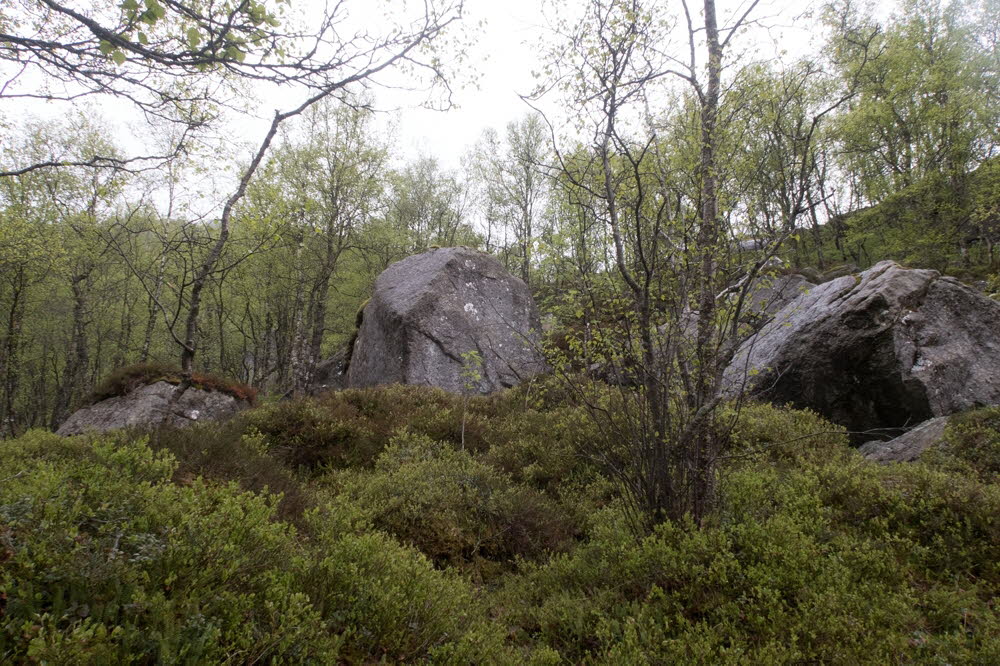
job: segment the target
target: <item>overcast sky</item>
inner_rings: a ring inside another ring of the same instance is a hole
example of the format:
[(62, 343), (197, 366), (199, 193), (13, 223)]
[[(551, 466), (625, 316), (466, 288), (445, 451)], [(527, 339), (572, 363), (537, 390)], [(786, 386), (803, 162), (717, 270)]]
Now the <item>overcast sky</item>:
[[(540, 66), (541, 45), (553, 40), (541, 0), (466, 0), (464, 26), (475, 36), (462, 70), (477, 75), (471, 84), (468, 75), (457, 80), (454, 96), (455, 108), (447, 112), (438, 112), (412, 107), (415, 98), (386, 91), (379, 93), (379, 105), (384, 108), (403, 107), (399, 112), (380, 115), (379, 123), (383, 128), (395, 127), (395, 153), (401, 160), (423, 155), (436, 156), (445, 168), (458, 168), (462, 156), (488, 126), (502, 131), (506, 124), (530, 111), (517, 94), (530, 92), (535, 83), (531, 72)], [(762, 0), (753, 13), (769, 28), (754, 31), (753, 44), (766, 54), (780, 48), (794, 55), (814, 48), (814, 41), (801, 15), (813, 0)], [(276, 106), (286, 108), (290, 102), (280, 94), (263, 98), (256, 114), (259, 122), (240, 120), (226, 130), (235, 146), (241, 138), (249, 147), (257, 145)], [(364, 0), (347, 0), (352, 12), (377, 26), (384, 4)], [(718, 0), (720, 23), (742, 12), (751, 0)], [(126, 113), (121, 102), (99, 105), (100, 112), (119, 123)], [(59, 115), (66, 108), (52, 105), (28, 110), (39, 115)], [(11, 108), (8, 101), (5, 116), (15, 123), (26, 107)], [(562, 13), (584, 6), (584, 0), (565, 0)], [(680, 0), (662, 0), (670, 11), (681, 11)], [(693, 9), (701, 3), (692, 0)]]
[[(398, 115), (397, 148), (406, 158), (425, 153), (436, 156), (445, 167), (454, 168), (459, 166), (461, 155), (477, 140), (484, 128), (492, 127), (500, 131), (506, 124), (531, 110), (517, 95), (530, 92), (535, 83), (531, 71), (539, 67), (540, 44), (552, 39), (541, 0), (466, 0), (466, 22), (472, 25), (483, 19), (486, 23), (469, 55), (468, 66), (479, 73), (478, 86), (459, 89), (454, 97), (458, 108), (445, 113), (412, 108)], [(763, 52), (781, 49), (792, 55), (802, 54), (814, 47), (806, 20), (800, 18), (812, 0), (763, 0), (753, 14), (767, 23), (767, 29), (755, 31), (755, 39)], [(750, 0), (718, 0), (719, 21), (744, 11)], [(681, 2), (674, 0), (665, 4), (681, 12)]]
[(398, 149), (405, 155), (430, 154), (438, 157), (444, 166), (457, 167), (462, 153), (476, 141), (485, 127), (501, 129), (510, 121), (528, 112), (528, 108), (518, 95), (528, 93), (533, 86), (532, 67), (537, 67), (537, 44), (547, 36), (540, 2), (536, 0), (467, 0), (466, 16), (470, 25), (486, 21), (469, 54), (468, 67), (479, 74), (477, 81), (457, 90), (454, 98), (457, 108), (445, 113), (422, 109), (410, 109), (398, 115)]

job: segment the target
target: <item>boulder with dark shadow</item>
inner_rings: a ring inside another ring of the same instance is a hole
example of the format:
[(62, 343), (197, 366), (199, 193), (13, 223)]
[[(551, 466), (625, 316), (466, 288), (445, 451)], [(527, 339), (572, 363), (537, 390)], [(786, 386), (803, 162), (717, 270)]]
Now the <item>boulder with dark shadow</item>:
[(747, 390), (766, 400), (812, 409), (853, 432), (856, 444), (869, 440), (862, 431), (902, 427), (979, 406), (1000, 404), (1000, 304), (958, 281), (931, 270), (906, 269), (887, 260), (856, 276), (844, 276), (814, 287), (784, 306), (758, 334), (743, 344), (725, 374), (731, 393)]

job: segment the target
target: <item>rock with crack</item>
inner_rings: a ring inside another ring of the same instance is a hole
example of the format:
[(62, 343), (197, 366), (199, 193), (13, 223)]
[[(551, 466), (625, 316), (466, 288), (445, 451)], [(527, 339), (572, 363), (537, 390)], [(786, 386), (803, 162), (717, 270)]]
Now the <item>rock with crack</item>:
[(548, 369), (540, 349), (540, 317), (526, 284), (508, 273), (495, 258), (467, 247), (440, 248), (409, 257), (390, 266), (377, 278), (372, 298), (366, 307), (347, 371), (347, 386), (360, 387), (397, 383), (437, 386), (449, 391), (488, 393), (517, 384)]
[(129, 427), (154, 428), (163, 423), (169, 426), (180, 427), (198, 422), (226, 420), (248, 406), (247, 402), (222, 392), (188, 388), (170, 411), (169, 417), (163, 421), (176, 386), (166, 381), (158, 381), (135, 389), (124, 395), (109, 398), (80, 409), (70, 416), (57, 430), (57, 434), (66, 436), (82, 434), (88, 432), (102, 432)]
[(931, 270), (906, 269), (887, 260), (858, 275), (842, 277), (812, 288), (787, 305), (756, 335), (742, 345), (724, 376), (732, 394), (744, 389), (768, 401), (812, 409), (853, 432), (856, 444), (868, 440), (862, 433), (870, 429), (896, 428), (975, 407), (1000, 403), (1000, 304), (958, 281)]

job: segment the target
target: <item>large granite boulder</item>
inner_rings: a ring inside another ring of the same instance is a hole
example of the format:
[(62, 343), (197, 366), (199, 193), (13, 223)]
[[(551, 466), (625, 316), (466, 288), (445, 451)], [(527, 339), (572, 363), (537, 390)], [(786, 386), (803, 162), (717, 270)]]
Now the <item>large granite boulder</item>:
[[(812, 288), (781, 309), (761, 331), (742, 345), (725, 375), (731, 391), (747, 390), (767, 400), (815, 410), (853, 432), (900, 427), (979, 406), (1000, 404), (1000, 304), (958, 281), (931, 270), (905, 269), (887, 260), (856, 276), (844, 276)], [(859, 443), (870, 439), (856, 433), (854, 440)]]
[(471, 385), (482, 394), (513, 386), (547, 369), (540, 348), (540, 317), (526, 284), (508, 273), (495, 258), (464, 246), (431, 250), (392, 264), (377, 278), (372, 298), (366, 306), (347, 370), (347, 386), (360, 387), (397, 383), (430, 385), (461, 393)]
[(163, 421), (176, 386), (163, 380), (134, 389), (122, 396), (111, 397), (76, 411), (57, 429), (57, 434), (66, 436), (94, 432), (100, 432), (129, 427), (154, 428), (162, 424), (179, 427), (202, 421), (215, 421), (228, 419), (250, 404), (226, 393), (195, 388), (188, 388), (171, 410), (169, 417)]

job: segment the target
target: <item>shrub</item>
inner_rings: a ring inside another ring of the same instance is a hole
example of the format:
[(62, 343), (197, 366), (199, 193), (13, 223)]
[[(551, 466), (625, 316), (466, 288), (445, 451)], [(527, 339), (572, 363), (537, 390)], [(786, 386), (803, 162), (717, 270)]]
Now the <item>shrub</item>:
[[(320, 659), (336, 658), (337, 639), (322, 632), (318, 616), (302, 593), (289, 588), (281, 570), (295, 545), (287, 526), (270, 521), (274, 500), (238, 492), (234, 487), (196, 482), (186, 488), (168, 483), (176, 465), (168, 453), (153, 453), (144, 443), (86, 442), (75, 440), (73, 447), (92, 449), (87, 458), (23, 458), (20, 442), (10, 442), (3, 448), (1, 469), (19, 469), (21, 474), (0, 485), (0, 511), (8, 559), (0, 573), (0, 591), (7, 604), (0, 622), (0, 654), (58, 663), (253, 661), (284, 654)], [(57, 436), (34, 433), (26, 438), (27, 448), (61, 441)]]
[(766, 403), (746, 402), (737, 410), (732, 404), (721, 411), (720, 422), (727, 427), (731, 427), (730, 440), (732, 447), (732, 455), (740, 459), (758, 460), (763, 459), (782, 464), (799, 463), (806, 461), (828, 460), (849, 454), (849, 441), (844, 428), (831, 423), (812, 411), (774, 406)]
[[(236, 482), (242, 490), (261, 493), (267, 492), (279, 495), (276, 518), (298, 523), (304, 511), (313, 506), (314, 501), (304, 482), (285, 466), (277, 463), (276, 459), (267, 451), (262, 435), (237, 418), (224, 423), (200, 422), (186, 428), (172, 428), (159, 430), (151, 435), (149, 446), (155, 450), (169, 451), (177, 463), (172, 478), (175, 483), (189, 485), (198, 477), (220, 482)], [(109, 433), (104, 438), (125, 445), (144, 436), (141, 431), (126, 430)]]
[(405, 433), (395, 437), (379, 458), (373, 471), (341, 475), (341, 492), (378, 527), (413, 545), (440, 564), (474, 562), (484, 559), (502, 562), (517, 557), (538, 557), (549, 551), (564, 549), (574, 530), (553, 500), (532, 488), (513, 484), (508, 476), (477, 460), (467, 451), (456, 450), (451, 445), (434, 441), (423, 435)]
[(308, 518), (313, 550), (318, 556), (295, 561), (295, 576), (299, 586), (308, 591), (331, 630), (350, 637), (345, 656), (350, 661), (364, 662), (376, 654), (379, 659), (400, 662), (412, 660), (432, 650), (455, 651), (459, 654), (471, 651), (470, 645), (450, 645), (451, 641), (460, 640), (467, 631), (474, 630), (482, 644), (471, 664), (483, 660), (482, 650), (500, 649), (501, 638), (495, 628), (485, 623), (485, 615), (469, 584), (453, 572), (436, 571), (428, 560), (382, 534), (344, 528), (345, 505), (338, 503), (310, 513)]
[(528, 409), (534, 409), (540, 411), (563, 407), (578, 407), (583, 405), (583, 399), (596, 391), (608, 391), (607, 385), (596, 381), (582, 374), (567, 375), (555, 374), (548, 374), (535, 377), (508, 390), (500, 392), (491, 397), (497, 404), (498, 409), (507, 413), (519, 413)]
[(948, 421), (945, 432), (946, 453), (964, 462), (977, 472), (984, 481), (996, 481), (1000, 475), (1000, 407), (990, 407), (970, 411), (952, 416)]
[(339, 467), (369, 464), (383, 445), (354, 407), (346, 403), (322, 404), (316, 400), (306, 398), (267, 405), (247, 413), (245, 417), (249, 426), (260, 432), (268, 450), (282, 461), (294, 468), (303, 467), (314, 469), (324, 465)]
[[(462, 398), (433, 387), (396, 385), (384, 387), (330, 392), (317, 397), (279, 402), (247, 413), (248, 422), (261, 432), (270, 449), (291, 465), (315, 469), (324, 466), (339, 468), (370, 466), (394, 434), (403, 427), (437, 440), (461, 445), (462, 440)], [(493, 403), (487, 398), (473, 398), (468, 401), (469, 412), (465, 426), (465, 446), (472, 450), (483, 450), (489, 410)]]
[(832, 463), (780, 469), (767, 461), (737, 469), (725, 478), (725, 508), (716, 525), (699, 529), (667, 522), (639, 542), (629, 538), (622, 511), (608, 508), (589, 542), (509, 579), (495, 601), (503, 622), (515, 628), (514, 639), (527, 645), (557, 650), (564, 662), (612, 663), (991, 662), (1000, 656), (1000, 609), (994, 605), (998, 535), (995, 531), (996, 491), (980, 486), (948, 491), (946, 477), (917, 466), (901, 466), (903, 477), (854, 457)]
[(821, 498), (838, 526), (890, 543), (911, 564), (919, 568), (924, 576), (941, 582), (956, 579), (984, 581), (1000, 587), (1000, 524), (996, 519), (1000, 506), (1000, 486), (981, 482), (958, 473), (939, 470), (925, 464), (877, 465), (858, 459), (851, 463), (822, 466), (813, 472), (821, 485)]
[[(464, 450), (455, 435), (457, 397), (415, 387), (351, 391), (252, 411), (228, 423), (159, 432), (152, 447), (134, 433), (68, 438), (35, 431), (0, 448), (0, 661), (72, 663), (234, 662), (633, 663), (1000, 663), (1000, 486), (993, 471), (997, 410), (979, 410), (951, 421), (943, 462), (884, 466), (869, 463), (847, 447), (845, 434), (809, 412), (749, 404), (741, 412), (724, 411), (735, 456), (720, 477), (718, 508), (703, 525), (669, 521), (637, 539), (608, 482), (578, 451), (607, 445), (582, 405), (547, 398), (542, 380), (530, 391), (513, 391), (468, 402), (474, 428)], [(308, 461), (317, 472), (305, 478), (272, 461), (281, 444)], [(589, 397), (613, 408), (619, 392), (595, 389)], [(283, 491), (281, 501), (263, 489)]]
[(169, 483), (177, 464), (168, 452), (154, 452), (142, 442), (71, 439), (35, 432), (0, 447), (0, 470), (18, 470), (0, 483), (0, 656), (3, 660), (66, 663), (374, 662), (382, 660), (427, 658), (432, 649), (473, 662), (495, 661), (500, 639), (487, 622), (467, 583), (454, 575), (435, 571), (425, 558), (382, 535), (359, 533), (357, 519), (342, 515), (332, 519), (319, 510), (308, 514), (311, 538), (303, 540), (290, 525), (274, 520), (275, 497), (242, 492), (233, 485), (196, 480), (185, 486)]
[(526, 409), (515, 416), (491, 421), (491, 427), (484, 437), (487, 446), (483, 458), (485, 462), (510, 475), (516, 480), (553, 493), (572, 480), (593, 480), (597, 475), (597, 468), (581, 454), (583, 443), (597, 440), (601, 437), (593, 421), (581, 407), (560, 407), (546, 410)]

